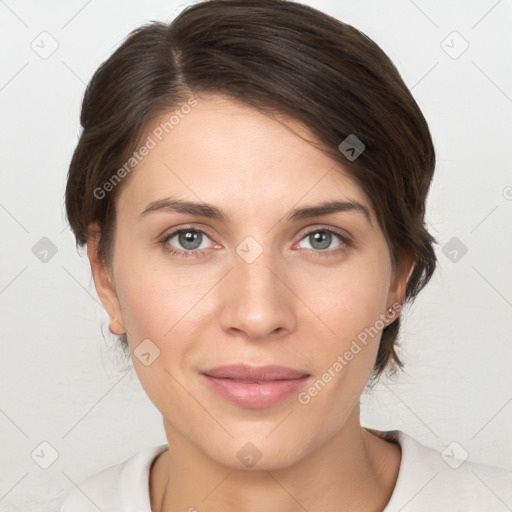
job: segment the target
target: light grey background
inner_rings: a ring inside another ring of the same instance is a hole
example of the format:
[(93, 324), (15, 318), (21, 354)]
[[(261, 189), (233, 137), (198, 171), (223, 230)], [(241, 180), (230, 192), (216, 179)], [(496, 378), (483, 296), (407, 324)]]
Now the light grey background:
[[(0, 196), (1, 250), (0, 299), (1, 325), (0, 388), (0, 510), (5, 511), (57, 511), (64, 494), (80, 480), (147, 447), (166, 442), (160, 415), (144, 393), (133, 371), (123, 371), (92, 281), (87, 257), (78, 255), (64, 216), (63, 196), (68, 164), (79, 134), (79, 110), (84, 87), (100, 63), (108, 57), (130, 31), (148, 20), (170, 20), (182, 9), (183, 1), (103, 1), (36, 2), (0, 0), (0, 33), (1, 191)], [(442, 245), (437, 250), (440, 268), (407, 315), (401, 337), (406, 370), (397, 381), (383, 380), (371, 394), (363, 397), (362, 420), (366, 425), (382, 429), (401, 429), (440, 452), (468, 455), (469, 460), (512, 469), (512, 339), (512, 171), (512, 70), (511, 45), (512, 5), (511, 0), (453, 1), (400, 0), (330, 1), (311, 0), (306, 2), (362, 30), (379, 44), (396, 65), (430, 123), (439, 162), (428, 205), (428, 224)], [(44, 236), (57, 248), (55, 255), (38, 253)], [(46, 470), (39, 467), (52, 461), (52, 446), (58, 458)], [(456, 245), (443, 248), (454, 236)], [(463, 256), (460, 243), (468, 249)]]

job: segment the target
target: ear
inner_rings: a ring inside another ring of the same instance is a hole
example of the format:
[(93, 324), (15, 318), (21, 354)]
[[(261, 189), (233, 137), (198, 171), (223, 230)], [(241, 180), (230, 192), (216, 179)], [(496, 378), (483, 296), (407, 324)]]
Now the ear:
[(388, 307), (388, 311), (392, 310), (390, 322), (394, 321), (404, 302), (407, 284), (412, 273), (416, 262), (416, 256), (411, 250), (402, 255), (402, 258), (398, 268), (394, 270), (387, 300)]
[(122, 335), (126, 332), (122, 318), (122, 314), (117, 294), (115, 288), (113, 278), (109, 269), (100, 261), (98, 253), (99, 242), (101, 237), (101, 231), (97, 223), (89, 225), (87, 241), (87, 254), (90, 262), (92, 275), (94, 280), (96, 291), (102, 303), (110, 318), (109, 327), (110, 331), (114, 334)]

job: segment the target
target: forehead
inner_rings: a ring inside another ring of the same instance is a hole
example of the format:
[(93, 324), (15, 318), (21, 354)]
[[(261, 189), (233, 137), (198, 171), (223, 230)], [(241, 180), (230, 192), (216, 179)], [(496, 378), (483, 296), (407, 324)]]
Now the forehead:
[(308, 141), (320, 143), (302, 123), (288, 117), (272, 118), (244, 104), (222, 96), (197, 97), (197, 105), (178, 116), (175, 108), (152, 121), (148, 126), (140, 142), (150, 148), (131, 173), (118, 198), (119, 208), (128, 213), (141, 213), (150, 202), (171, 196), (224, 205), (227, 211), (231, 205), (252, 214), (260, 213), (265, 204), (280, 205), (284, 208), (297, 203), (309, 204), (330, 199), (348, 199), (366, 204), (371, 211), (369, 200), (346, 169)]

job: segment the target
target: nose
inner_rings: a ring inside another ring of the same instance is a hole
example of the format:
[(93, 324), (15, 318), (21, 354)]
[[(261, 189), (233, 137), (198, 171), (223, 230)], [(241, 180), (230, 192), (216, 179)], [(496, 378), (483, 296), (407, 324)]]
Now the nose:
[(289, 273), (284, 265), (280, 265), (264, 251), (257, 259), (251, 263), (236, 255), (234, 259), (234, 267), (225, 278), (224, 282), (220, 320), (224, 330), (233, 334), (244, 335), (247, 339), (256, 340), (263, 340), (271, 336), (281, 335), (295, 330), (297, 321), (296, 309), (300, 303), (291, 286)]

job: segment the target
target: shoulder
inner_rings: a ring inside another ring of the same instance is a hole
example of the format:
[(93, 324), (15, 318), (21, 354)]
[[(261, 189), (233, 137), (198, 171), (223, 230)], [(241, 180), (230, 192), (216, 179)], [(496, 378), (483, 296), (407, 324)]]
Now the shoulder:
[(512, 472), (505, 470), (467, 461), (467, 451), (457, 442), (450, 443), (441, 453), (420, 443), (403, 432), (395, 431), (386, 433), (401, 445), (402, 459), (398, 477), (392, 496), (384, 512), (424, 512), (434, 510), (444, 512), (486, 512), (491, 510), (495, 512), (511, 510), (512, 504)]
[(151, 512), (149, 493), (149, 469), (154, 459), (161, 453), (167, 449), (167, 444), (146, 448), (130, 458), (120, 463), (110, 466), (80, 482), (67, 494), (61, 505), (60, 512), (96, 512), (100, 510), (104, 512), (132, 512)]

